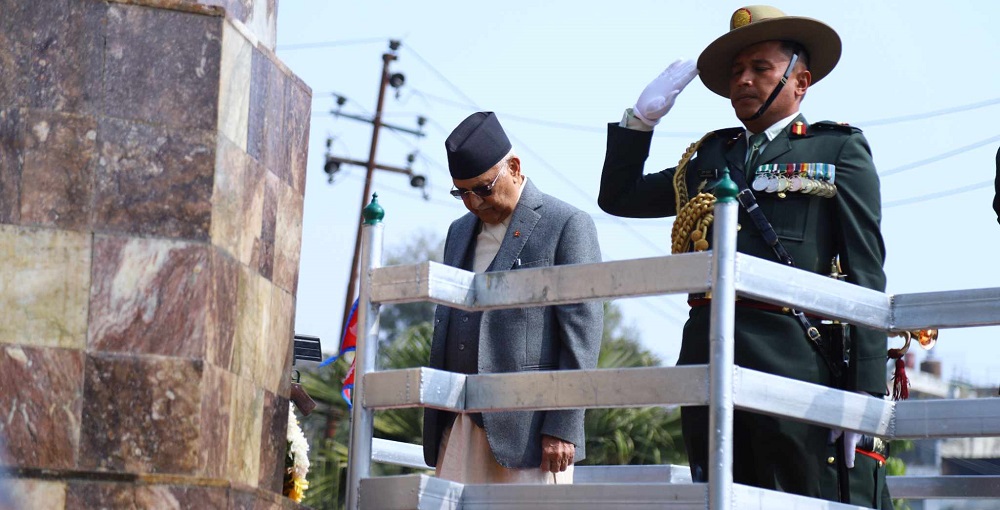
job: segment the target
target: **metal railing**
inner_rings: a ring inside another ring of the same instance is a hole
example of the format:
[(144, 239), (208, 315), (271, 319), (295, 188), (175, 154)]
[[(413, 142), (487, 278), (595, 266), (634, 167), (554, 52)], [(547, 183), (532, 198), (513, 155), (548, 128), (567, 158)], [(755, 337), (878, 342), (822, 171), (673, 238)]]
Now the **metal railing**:
[[(894, 439), (1000, 436), (1000, 399), (946, 400), (892, 402), (738, 367), (733, 364), (734, 299), (738, 295), (884, 331), (1000, 325), (1000, 288), (894, 295), (886, 294), (735, 252), (737, 203), (720, 199), (715, 208), (714, 251), (643, 259), (476, 274), (431, 262), (380, 269), (382, 227), (379, 223), (364, 225), (363, 238), (365, 268), (362, 274), (355, 396), (349, 451), (348, 508), (452, 508), (529, 508), (543, 504), (549, 509), (608, 508), (627, 504), (629, 508), (815, 508), (834, 509), (858, 507), (733, 484), (732, 478), (732, 413), (735, 408)], [(530, 306), (542, 306), (613, 298), (712, 291), (711, 364), (695, 366), (464, 375), (426, 368), (374, 372), (379, 305), (423, 301), (474, 311)], [(373, 456), (380, 461), (425, 468), (419, 446), (372, 439), (372, 413), (379, 408), (428, 407), (459, 412), (655, 406), (667, 405), (709, 405), (711, 421), (709, 483), (692, 483), (672, 466), (579, 466), (575, 486), (465, 486), (427, 476), (369, 478)], [(894, 498), (1000, 498), (1000, 476), (975, 477), (891, 477), (890, 486)]]

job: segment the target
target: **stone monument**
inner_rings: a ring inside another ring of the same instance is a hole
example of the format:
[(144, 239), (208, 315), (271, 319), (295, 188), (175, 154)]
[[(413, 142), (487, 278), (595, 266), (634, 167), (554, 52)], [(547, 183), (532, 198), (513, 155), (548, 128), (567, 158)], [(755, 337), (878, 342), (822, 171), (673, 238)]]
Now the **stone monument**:
[(274, 57), (277, 0), (0, 0), (0, 435), (7, 448), (0, 456), (14, 494), (26, 508), (296, 508), (282, 495), (296, 286), (299, 261), (311, 90)]

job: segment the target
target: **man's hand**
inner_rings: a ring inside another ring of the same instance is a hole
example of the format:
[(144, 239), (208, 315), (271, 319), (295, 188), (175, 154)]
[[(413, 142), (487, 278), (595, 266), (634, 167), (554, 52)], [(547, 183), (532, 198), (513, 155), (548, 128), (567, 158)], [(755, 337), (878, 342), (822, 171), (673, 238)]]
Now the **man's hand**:
[(544, 471), (549, 472), (556, 473), (564, 471), (573, 463), (575, 452), (575, 445), (552, 436), (542, 435), (541, 441), (542, 449), (542, 459), (540, 468)]
[(659, 121), (672, 107), (677, 96), (693, 79), (698, 73), (695, 62), (691, 60), (677, 60), (669, 66), (643, 90), (633, 109), (633, 115), (647, 125), (651, 127), (655, 126)]
[(829, 442), (834, 443), (842, 434), (844, 435), (843, 452), (845, 464), (848, 469), (853, 468), (855, 464), (856, 448), (862, 436), (859, 432), (845, 431), (836, 428), (830, 430)]

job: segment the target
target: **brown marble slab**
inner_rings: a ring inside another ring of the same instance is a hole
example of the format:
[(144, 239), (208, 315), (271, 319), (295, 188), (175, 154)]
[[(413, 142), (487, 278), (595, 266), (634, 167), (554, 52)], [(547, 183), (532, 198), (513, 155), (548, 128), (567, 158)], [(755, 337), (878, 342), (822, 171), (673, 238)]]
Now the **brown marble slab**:
[(223, 27), (222, 53), (220, 67), (219, 132), (245, 152), (247, 148), (248, 119), (250, 104), (250, 81), (252, 62), (253, 46), (244, 33), (236, 28), (232, 23), (225, 23)]
[(91, 282), (90, 275), (92, 245), (90, 236), (80, 232), (0, 225), (0, 344), (15, 344), (83, 349), (86, 344), (88, 303)]
[(88, 345), (91, 349), (141, 354), (154, 354), (202, 359), (206, 353), (206, 340), (211, 328), (209, 310), (214, 298), (210, 247), (206, 245), (166, 240), (97, 235), (95, 239), (88, 336)]
[(282, 186), (279, 190), (279, 194), (277, 210), (274, 271), (272, 280), (278, 287), (296, 295), (297, 287), (301, 249), (303, 209), (304, 204), (303, 197), (290, 187)]
[(99, 162), (96, 174), (95, 227), (98, 232), (112, 231), (204, 241), (209, 239), (210, 229), (216, 141), (217, 135), (214, 131), (179, 130), (114, 119), (102, 119), (99, 123)]
[(285, 470), (285, 460), (287, 453), (287, 432), (289, 412), (289, 401), (269, 391), (265, 391), (262, 419), (262, 435), (261, 439), (259, 488), (278, 493), (282, 492)]
[(201, 384), (204, 368), (203, 361), (94, 353), (87, 355), (85, 369), (85, 385), (79, 464), (84, 469), (125, 473), (154, 473), (195, 474), (199, 469), (202, 427), (201, 418)]
[[(250, 159), (244, 152), (225, 136), (220, 136), (217, 143), (215, 176), (212, 197), (212, 214), (210, 232), (212, 243), (232, 255), (236, 260), (240, 260), (243, 253), (243, 238), (248, 229), (246, 224), (248, 217), (247, 204), (252, 202), (247, 199), (247, 169)], [(258, 201), (262, 203), (263, 197)]]
[(24, 21), (24, 5), (29, 2), (17, 2), (8, 0), (3, 3), (3, 14), (0, 18), (0, 109), (15, 106), (23, 106), (27, 103), (22, 93), (23, 84), (26, 80), (22, 70), (30, 56), (30, 28)]
[(266, 172), (264, 177), (264, 193), (260, 232), (255, 245), (255, 249), (252, 260), (259, 273), (270, 281), (273, 276), (275, 253), (275, 233), (277, 218), (278, 196), (280, 192), (280, 188), (284, 186), (272, 172)]
[(202, 394), (201, 403), (201, 421), (202, 431), (200, 452), (203, 469), (203, 477), (225, 479), (228, 474), (228, 445), (232, 408), (234, 376), (229, 371), (210, 365), (206, 365), (201, 387)]
[[(24, 125), (21, 120), (22, 114), (20, 109), (0, 109), (0, 223), (7, 224), (20, 224), (20, 204), (22, 173), (24, 141)], [(2, 101), (5, 71), (2, 67), (4, 55), (2, 46), (4, 34), (0, 33), (0, 101)]]
[(312, 93), (311, 89), (303, 82), (293, 75), (287, 77), (289, 84), (287, 89), (285, 131), (286, 140), (285, 147), (288, 152), (286, 159), (288, 167), (288, 181), (300, 196), (304, 196), (306, 179), (309, 132), (310, 128)]
[(26, 18), (14, 22), (31, 32), (30, 56), (21, 70), (25, 79), (21, 93), (25, 95), (29, 106), (49, 110), (71, 112), (92, 115), (99, 113), (102, 100), (105, 25), (108, 6), (105, 2), (70, 0), (49, 0), (42, 2), (16, 2)]
[(265, 154), (266, 148), (265, 131), (267, 127), (267, 112), (269, 107), (267, 103), (270, 69), (272, 65), (269, 59), (258, 49), (254, 49), (251, 60), (250, 87), (250, 99), (248, 117), (247, 152), (250, 156), (262, 164), (266, 164)]
[(240, 237), (240, 255), (239, 260), (244, 264), (257, 269), (260, 262), (258, 242), (262, 230), (266, 180), (267, 173), (263, 165), (251, 158), (247, 159), (247, 170), (243, 184), (244, 210), (241, 224), (243, 231)]
[(262, 387), (271, 392), (278, 393), (283, 382), (290, 378), (291, 372), (290, 360), (286, 359), (289, 344), (293, 342), (294, 301), (291, 295), (278, 288), (273, 288), (268, 313), (267, 332), (261, 344), (260, 368), (256, 371), (262, 376), (260, 383)]
[(27, 225), (51, 226), (74, 230), (89, 231), (95, 167), (97, 163), (97, 123), (94, 117), (63, 114), (38, 110), (24, 110), (24, 140), (20, 212), (21, 223)]
[(212, 267), (212, 296), (209, 305), (209, 317), (211, 321), (207, 338), (206, 357), (215, 366), (228, 370), (231, 368), (236, 332), (237, 308), (237, 296), (239, 280), (239, 264), (228, 255), (218, 250), (213, 250), (211, 259)]
[(261, 381), (259, 371), (260, 357), (264, 355), (262, 344), (266, 334), (269, 320), (272, 287), (269, 282), (246, 266), (240, 266), (238, 279), (235, 333), (231, 369), (233, 373), (254, 381)]
[(260, 465), (262, 426), (264, 406), (264, 392), (250, 379), (243, 377), (236, 377), (234, 383), (231, 425), (228, 444), (229, 448), (228, 461), (230, 472), (227, 478), (232, 481), (256, 487), (260, 477)]
[(268, 77), (264, 100), (265, 123), (263, 137), (264, 150), (263, 161), (266, 169), (278, 176), (281, 181), (291, 185), (291, 176), (288, 166), (288, 141), (286, 137), (286, 113), (285, 102), (288, 95), (289, 82), (286, 78), (284, 68), (269, 57), (267, 61)]
[(150, 485), (121, 482), (73, 481), (68, 484), (66, 491), (66, 509), (101, 509), (105, 508), (120, 509), (164, 510), (198, 509), (227, 509), (229, 501), (229, 489), (222, 487), (206, 487), (175, 485)]
[(107, 34), (105, 56), (105, 113), (110, 116), (178, 128), (215, 129), (217, 121), (221, 49), (222, 19), (218, 17), (135, 5), (111, 4), (107, 16)]
[(0, 437), (5, 437), (6, 453), (0, 450), (0, 463), (25, 468), (66, 469), (75, 467), (80, 434), (81, 412), (83, 397), (83, 353), (77, 350), (6, 345), (0, 347), (0, 417)]

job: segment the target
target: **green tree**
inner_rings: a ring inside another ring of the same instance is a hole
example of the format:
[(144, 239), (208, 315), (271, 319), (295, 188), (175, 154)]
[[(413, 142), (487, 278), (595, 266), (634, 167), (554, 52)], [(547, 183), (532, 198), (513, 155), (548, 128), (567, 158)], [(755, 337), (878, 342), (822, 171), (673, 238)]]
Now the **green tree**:
[[(646, 407), (634, 408), (589, 409), (584, 420), (587, 444), (587, 457), (581, 464), (600, 465), (632, 465), (686, 463), (686, 454), (681, 443), (680, 407)], [(640, 345), (635, 328), (625, 325), (619, 308), (612, 303), (606, 303), (602, 346), (598, 362), (598, 368), (626, 368), (659, 366), (663, 363), (653, 354)]]

